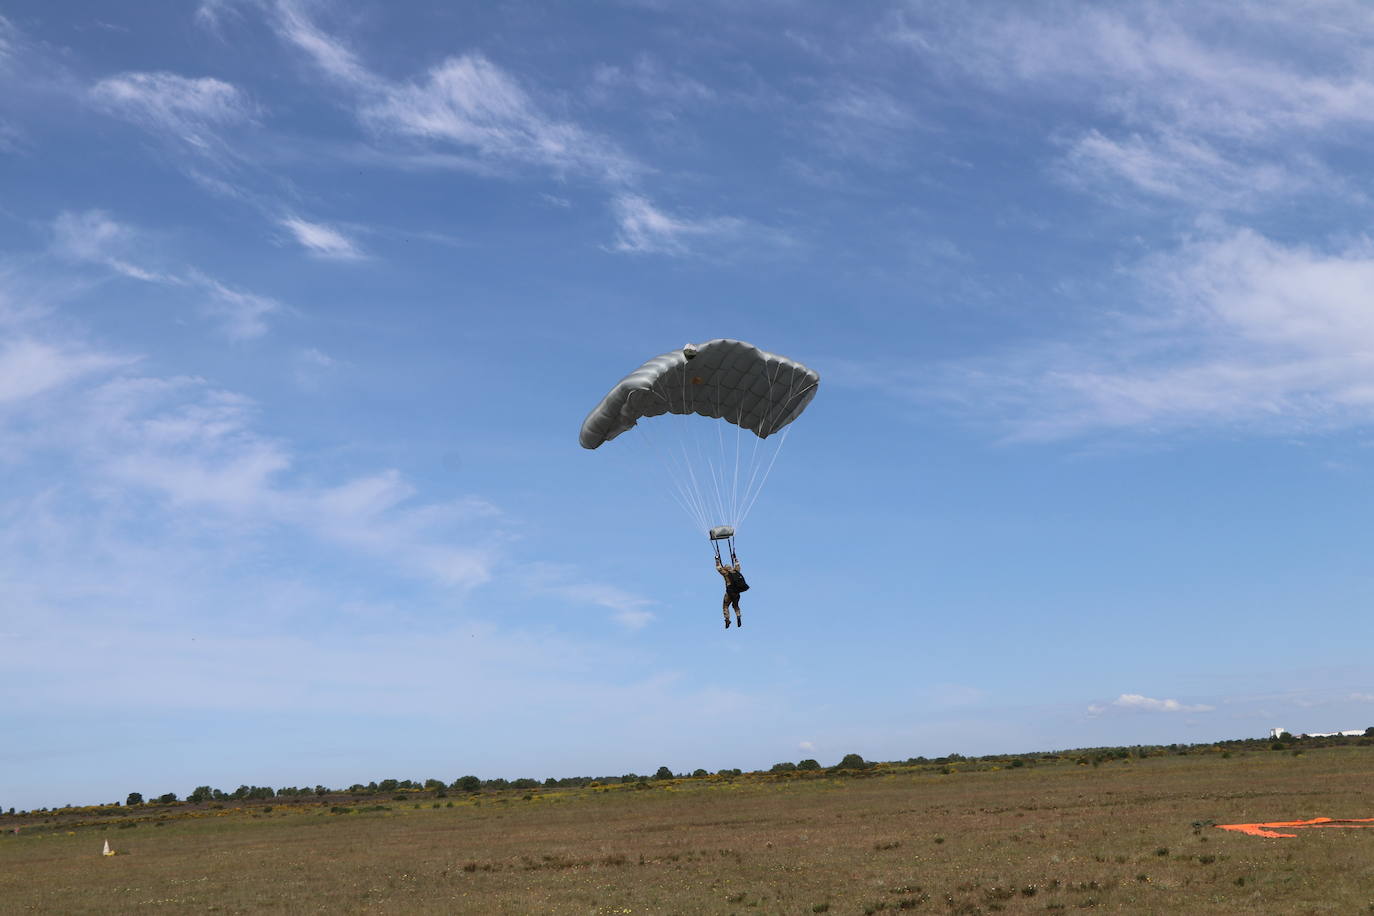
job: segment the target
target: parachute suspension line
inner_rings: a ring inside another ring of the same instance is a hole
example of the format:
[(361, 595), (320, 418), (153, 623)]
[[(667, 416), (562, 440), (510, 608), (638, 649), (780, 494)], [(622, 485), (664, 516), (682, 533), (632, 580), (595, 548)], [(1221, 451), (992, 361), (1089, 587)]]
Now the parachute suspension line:
[[(712, 462), (718, 489), (722, 511), (721, 518), (723, 524), (733, 524), (735, 510), (728, 482), (725, 444), (724, 437), (720, 422), (714, 422), (716, 445), (716, 455)], [(714, 418), (718, 421), (724, 418), (721, 383), (717, 381), (715, 387), (715, 407)]]
[(670, 492), (674, 499), (689, 517), (695, 520), (698, 525), (706, 525), (705, 515), (698, 505), (693, 495), (685, 484), (686, 476), (678, 466), (675, 454), (661, 447), (657, 440), (650, 432), (648, 427), (653, 424), (637, 424), (642, 440), (654, 453), (660, 465), (673, 487)]
[(790, 426), (783, 431), (762, 479), (752, 498), (745, 507), (739, 522), (741, 526), (761, 494), (774, 465), (784, 446), (790, 433)]
[[(718, 477), (722, 508), (722, 523), (733, 526), (737, 519), (738, 507), (734, 495), (727, 480), (727, 454), (721, 424), (716, 423), (718, 454), (718, 461), (713, 462), (713, 469)], [(721, 385), (718, 381), (716, 385), (716, 416), (721, 419), (725, 418), (721, 394)]]
[[(743, 524), (761, 494), (791, 430), (790, 426), (784, 429), (771, 458), (756, 488), (752, 488), (752, 494), (746, 489), (746, 500), (736, 528)], [(766, 422), (762, 429), (770, 433), (788, 412), (792, 403), (812, 388), (808, 386), (800, 391), (796, 390), (797, 370), (794, 366), (789, 380), (787, 396), (771, 411), (772, 415), (764, 417)], [(770, 404), (772, 404), (772, 383), (776, 377), (770, 380)]]
[[(684, 455), (687, 459), (689, 471), (704, 508), (710, 502), (714, 501), (714, 515), (719, 519), (725, 514), (714, 465), (705, 454), (701, 435), (683, 435)], [(690, 438), (697, 450), (697, 462), (703, 467), (703, 476), (709, 471), (713, 492), (706, 492), (696, 480), (696, 473), (686, 452), (688, 438)], [(688, 385), (687, 364), (684, 360), (681, 373), (682, 385), (682, 410), (679, 416), (679, 426), (685, 433), (691, 412), (688, 403)], [(691, 407), (696, 408), (696, 398), (694, 394), (691, 399)], [(712, 527), (709, 521), (702, 526), (704, 530)], [(711, 510), (707, 508), (705, 515), (713, 514)]]
[[(696, 522), (699, 531), (709, 529), (708, 513), (701, 490), (692, 471), (691, 462), (684, 436), (683, 424), (679, 423), (676, 427), (678, 443), (681, 453), (680, 459), (670, 446), (666, 450), (671, 459), (662, 461), (664, 468), (689, 504), (688, 515)], [(664, 412), (671, 413), (672, 402), (665, 392), (654, 389), (654, 393), (670, 408)]]
[[(740, 423), (742, 419), (743, 393), (741, 393), (737, 410), (737, 418), (734, 425), (736, 432), (734, 470), (732, 488), (732, 514), (738, 512), (739, 503), (739, 473), (740, 445), (742, 430)], [(738, 527), (739, 518), (735, 518), (732, 523), (733, 526)]]
[[(744, 524), (759, 499), (791, 431), (782, 427), (798, 399), (813, 389), (815, 385), (798, 386), (807, 376), (805, 369), (778, 360), (765, 368), (761, 375), (767, 387), (761, 399), (741, 378), (730, 391), (718, 376), (708, 387), (689, 388), (697, 379), (684, 363), (679, 373), (668, 373), (654, 380), (651, 387), (636, 391), (637, 397), (648, 395), (659, 402), (654, 409), (639, 412), (643, 418), (672, 414), (659, 423), (635, 424), (670, 481), (670, 494), (700, 532), (726, 523), (737, 530)], [(752, 447), (745, 448), (742, 439), (745, 429), (742, 424), (746, 396), (762, 402)], [(718, 422), (712, 444), (706, 418), (733, 423), (736, 432), (733, 455)], [(738, 391), (735, 416), (731, 422), (724, 396)], [(675, 374), (683, 389), (679, 392), (670, 391)], [(778, 433), (775, 444), (759, 442)], [(662, 432), (649, 428), (662, 424)]]
[[(752, 504), (751, 495), (761, 466), (758, 455), (761, 441), (769, 435), (767, 420), (769, 411), (765, 411), (764, 420), (757, 431), (749, 462), (750, 474), (745, 487), (744, 504), (748, 505)], [(781, 371), (781, 363), (776, 363), (765, 375), (768, 387), (768, 405), (773, 404), (773, 391), (776, 380)]]
[(687, 433), (688, 416), (686, 412), (686, 403), (685, 372), (684, 370), (683, 413), (677, 415), (678, 437), (687, 479), (689, 481), (698, 506), (700, 530), (708, 530), (710, 526), (709, 518), (711, 511), (708, 505), (708, 496), (703, 489), (695, 471), (695, 463), (689, 451), (689, 438), (697, 447), (698, 455), (696, 460), (700, 461), (700, 439)]

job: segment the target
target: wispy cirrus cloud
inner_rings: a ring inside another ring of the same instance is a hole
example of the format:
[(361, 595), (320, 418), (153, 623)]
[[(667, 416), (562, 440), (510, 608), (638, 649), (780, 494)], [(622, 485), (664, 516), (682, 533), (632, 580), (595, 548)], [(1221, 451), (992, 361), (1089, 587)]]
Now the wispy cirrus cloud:
[(626, 181), (643, 168), (608, 139), (545, 111), (513, 76), (478, 52), (449, 57), (415, 81), (392, 81), (368, 69), (344, 42), (320, 28), (298, 2), (278, 0), (274, 20), (279, 36), (304, 51), (326, 76), (354, 93), (354, 110), (361, 123), (380, 137), (447, 144), (475, 153), (487, 161), (511, 167), (537, 167), (560, 173), (582, 174), (613, 183)]
[(63, 212), (53, 222), (53, 250), (63, 257), (102, 266), (123, 277), (164, 286), (185, 288), (194, 292), (200, 311), (217, 322), (231, 340), (243, 340), (259, 337), (267, 331), (267, 317), (283, 308), (275, 299), (234, 288), (192, 267), (174, 269), (149, 267), (139, 262), (141, 253), (150, 247), (135, 228), (117, 221), (103, 211), (90, 210), (81, 212)]
[(480, 55), (469, 54), (446, 60), (428, 72), (422, 81), (385, 87), (380, 96), (363, 104), (359, 115), (370, 128), (399, 135), (447, 142), (474, 150), (485, 158), (510, 164), (539, 166), (560, 173), (580, 173), (611, 182), (624, 182), (643, 169), (611, 142), (569, 121), (559, 120), (542, 111), (513, 77)]
[(131, 358), (82, 348), (66, 343), (61, 344), (25, 336), (0, 343), (0, 407), (30, 399), (92, 375), (100, 374), (131, 363)]
[(553, 596), (574, 604), (595, 606), (612, 611), (612, 619), (629, 630), (640, 630), (655, 619), (655, 614), (647, 609), (658, 603), (654, 600), (631, 593), (617, 586), (599, 582), (578, 581), (581, 576), (576, 568), (560, 564), (540, 563), (528, 567), (524, 572), (526, 587), (533, 593)]
[(595, 68), (592, 78), (592, 92), (595, 97), (603, 99), (628, 91), (637, 93), (654, 101), (661, 107), (654, 113), (668, 116), (675, 109), (694, 104), (709, 102), (717, 98), (719, 94), (707, 85), (683, 73), (674, 71), (653, 55), (640, 53), (626, 66), (603, 64)]
[(1214, 711), (1215, 707), (1204, 704), (1185, 704), (1173, 699), (1157, 699), (1138, 694), (1122, 694), (1116, 699), (1106, 704), (1091, 704), (1088, 708), (1088, 715), (1095, 717), (1111, 712), (1180, 713), (1193, 713)]
[[(319, 27), (302, 4), (289, 0), (277, 0), (274, 22), (280, 38), (305, 52), (324, 75), (349, 92), (355, 117), (379, 139), (403, 145), (396, 152), (396, 163), (408, 168), (416, 163), (415, 142), (437, 147), (425, 160), (438, 167), (457, 150), (459, 168), (471, 171), (475, 161), (501, 171), (537, 170), (560, 177), (579, 176), (608, 188), (618, 231), (608, 250), (622, 253), (689, 256), (707, 242), (753, 243), (775, 248), (792, 243), (787, 233), (732, 216), (689, 218), (667, 214), (635, 187), (651, 170), (608, 137), (549, 111), (516, 76), (477, 51), (449, 57), (414, 80), (393, 80), (372, 72), (346, 43)], [(603, 90), (627, 86), (680, 103), (711, 98), (711, 91), (701, 83), (675, 81), (651, 58), (640, 58), (629, 71), (603, 67), (597, 78)]]
[(281, 225), (289, 231), (297, 242), (313, 254), (325, 259), (336, 260), (358, 260), (366, 256), (356, 243), (337, 228), (321, 223), (309, 221), (293, 216), (284, 218), (280, 221)]
[(166, 72), (130, 72), (100, 80), (91, 89), (91, 97), (100, 106), (113, 114), (163, 133), (201, 152), (214, 153), (222, 144), (215, 134), (219, 128), (253, 120), (255, 108), (238, 88), (224, 81), (209, 77), (192, 78)]
[(1374, 243), (1363, 239), (1327, 249), (1279, 243), (1250, 230), (1222, 229), (1147, 260), (1135, 273), (1137, 312), (1113, 312), (1089, 334), (1077, 339), (1023, 347), (989, 357), (949, 364), (920, 378), (904, 380), (906, 395), (960, 405), (960, 410), (1005, 424), (1016, 438), (1054, 439), (1110, 430), (1143, 432), (1242, 426), (1261, 432), (1342, 428), (1374, 421), (1374, 315), (1368, 307), (1368, 290), (1374, 287)]
[(890, 34), (933, 62), (969, 73), (1006, 92), (1035, 86), (1077, 98), (1083, 97), (1133, 123), (1152, 124), (1160, 121), (1212, 135), (1254, 137), (1353, 122), (1374, 124), (1374, 71), (1351, 36), (1374, 37), (1374, 23), (1360, 4), (1332, 3), (1323, 9), (1255, 3), (1243, 4), (1253, 16), (1236, 15), (1236, 3), (1160, 2), (1129, 7), (1035, 5), (946, 16), (927, 3), (914, 2)]
[(764, 247), (786, 248), (794, 243), (788, 234), (779, 230), (758, 225), (737, 217), (706, 217), (694, 218), (669, 214), (642, 195), (626, 193), (613, 198), (613, 208), (618, 230), (611, 250), (634, 254), (665, 254), (681, 256), (696, 254), (712, 254), (729, 255), (731, 247), (749, 243), (751, 248)]
[(360, 474), (335, 485), (295, 482), (289, 474), (296, 462), (290, 443), (265, 435), (257, 429), (258, 406), (248, 397), (189, 377), (150, 377), (127, 373), (131, 361), (113, 354), (59, 350), (30, 344), (0, 350), (0, 370), (25, 369), (29, 380), (20, 390), (1, 390), (11, 403), (25, 401), (31, 408), (25, 415), (11, 414), (7, 435), (23, 445), (8, 456), (13, 465), (51, 453), (81, 472), (67, 481), (66, 490), (82, 492), (97, 514), (131, 511), (126, 496), (137, 494), (151, 501), (133, 503), (145, 523), (154, 516), (170, 526), (214, 532), (221, 523), (233, 524), (244, 537), (257, 530), (263, 537), (284, 526), (309, 535), (313, 540), (377, 560), (397, 572), (444, 587), (467, 589), (488, 580), (495, 557), (494, 548), (473, 543), (476, 529), (490, 530), (500, 512), (483, 500), (425, 502), (396, 469)]
[(1120, 187), (1191, 206), (1201, 201), (1214, 208), (1250, 211), (1273, 201), (1336, 186), (1339, 182), (1316, 160), (1307, 156), (1291, 157), (1284, 161), (1271, 161), (1252, 153), (1225, 153), (1205, 139), (1163, 129), (1149, 136), (1136, 132), (1113, 139), (1094, 128), (1070, 141), (1056, 170), (1063, 182), (1110, 196)]
[(112, 219), (107, 213), (96, 209), (80, 212), (62, 212), (53, 222), (54, 248), (58, 253), (72, 259), (100, 264), (125, 277), (151, 282), (177, 284), (182, 282), (169, 274), (148, 269), (131, 261), (138, 244), (137, 234), (131, 228)]
[(1324, 187), (1332, 180), (1327, 170), (1312, 170), (1306, 152), (1326, 141), (1344, 142), (1347, 132), (1374, 128), (1374, 68), (1359, 50), (1374, 36), (1374, 24), (1359, 4), (1333, 3), (1320, 7), (1244, 3), (1245, 13), (1237, 14), (1235, 4), (1162, 2), (1125, 7), (1030, 5), (951, 16), (940, 6), (913, 1), (897, 19), (889, 35), (947, 74), (972, 79), (1001, 94), (1072, 102), (1101, 119), (1099, 124), (1082, 130), (1069, 116), (1053, 130), (1070, 135), (1061, 176), (1097, 180), (1095, 189), (1111, 194), (1122, 188), (1207, 208), (1244, 207), (1269, 194), (1289, 195)]

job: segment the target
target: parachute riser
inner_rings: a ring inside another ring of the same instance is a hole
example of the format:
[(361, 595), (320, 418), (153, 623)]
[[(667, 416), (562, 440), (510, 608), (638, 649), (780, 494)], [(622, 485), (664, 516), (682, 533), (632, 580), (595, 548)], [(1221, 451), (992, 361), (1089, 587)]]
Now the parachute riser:
[(717, 563), (721, 562), (722, 557), (721, 550), (721, 541), (725, 541), (728, 547), (728, 551), (732, 565), (738, 562), (734, 542), (735, 532), (733, 526), (717, 526), (709, 530), (709, 536), (713, 546)]

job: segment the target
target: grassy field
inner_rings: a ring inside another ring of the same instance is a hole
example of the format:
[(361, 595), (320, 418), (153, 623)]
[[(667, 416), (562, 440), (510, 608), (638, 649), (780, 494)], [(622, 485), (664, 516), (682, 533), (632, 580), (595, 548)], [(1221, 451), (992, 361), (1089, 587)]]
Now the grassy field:
[[(221, 912), (570, 913), (1004, 913), (1092, 909), (1137, 913), (1353, 913), (1374, 911), (1374, 829), (1313, 829), (1290, 839), (1262, 839), (1216, 829), (1212, 824), (1374, 815), (1374, 747), (1344, 747), (1293, 753), (1259, 751), (1148, 757), (1087, 766), (1063, 759), (1014, 768), (879, 767), (862, 776), (753, 776), (662, 781), (640, 789), (632, 785), (435, 798), (428, 795), (360, 802), (236, 804), (240, 807), (141, 809), (132, 829), (77, 816), (0, 820), (0, 911), (7, 913)], [(100, 856), (106, 837), (120, 854)]]

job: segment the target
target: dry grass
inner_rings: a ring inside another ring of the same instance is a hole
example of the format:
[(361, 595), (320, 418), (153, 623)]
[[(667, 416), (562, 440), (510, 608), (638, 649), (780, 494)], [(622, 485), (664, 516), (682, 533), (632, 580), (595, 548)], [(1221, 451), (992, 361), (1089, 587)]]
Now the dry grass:
[[(10, 912), (113, 913), (131, 911), (485, 913), (990, 913), (1092, 909), (1139, 913), (1368, 913), (1374, 895), (1374, 830), (1313, 830), (1293, 839), (1260, 839), (1213, 829), (1211, 823), (1374, 815), (1369, 786), (1374, 748), (1333, 748), (1296, 755), (1275, 752), (1152, 758), (1087, 767), (1063, 761), (1014, 769), (950, 773), (887, 768), (869, 776), (676, 781), (645, 790), (623, 787), (514, 793), (435, 808), (433, 799), (391, 803), (388, 811), (330, 813), (329, 804), (255, 806), (120, 830), (104, 825), (0, 837), (0, 911)], [(122, 854), (107, 859), (98, 855), (105, 836)]]

